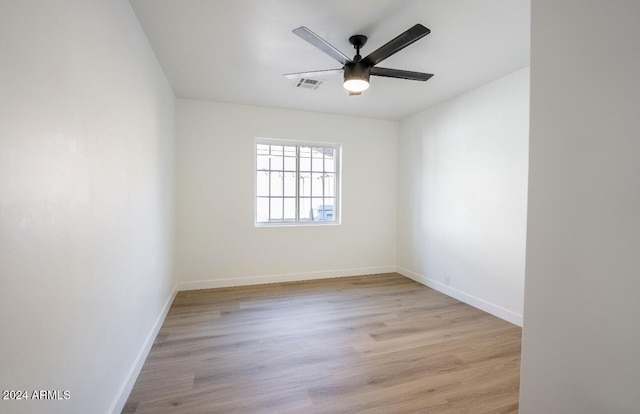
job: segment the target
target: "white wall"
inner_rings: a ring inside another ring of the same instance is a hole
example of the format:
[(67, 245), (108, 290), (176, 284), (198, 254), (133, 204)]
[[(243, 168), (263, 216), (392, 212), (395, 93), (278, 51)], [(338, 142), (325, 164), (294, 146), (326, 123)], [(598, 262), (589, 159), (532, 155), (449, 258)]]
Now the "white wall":
[(528, 131), (529, 69), (523, 69), (402, 121), (400, 126), (399, 159), (398, 270), (403, 274), (516, 324), (522, 324), (526, 222)]
[(118, 395), (125, 392), (132, 370), (172, 292), (173, 182), (174, 148), (174, 96), (127, 1), (76, 0), (54, 1), (0, 1), (0, 390), (70, 390), (70, 401), (0, 401), (0, 413), (107, 413), (113, 405), (118, 413)]
[(521, 388), (521, 413), (631, 414), (640, 412), (640, 331), (639, 327), (640, 307), (640, 121), (640, 24), (640, 2), (630, 0), (605, 2), (570, 0), (559, 2), (533, 0), (532, 7), (531, 125), (526, 285)]
[[(177, 103), (178, 156), (177, 169), (178, 212), (177, 217), (177, 270), (183, 289), (384, 272), (395, 270), (396, 222), (397, 123), (387, 121), (181, 99)], [(336, 226), (254, 228), (254, 157), (256, 137), (342, 143), (342, 225)]]

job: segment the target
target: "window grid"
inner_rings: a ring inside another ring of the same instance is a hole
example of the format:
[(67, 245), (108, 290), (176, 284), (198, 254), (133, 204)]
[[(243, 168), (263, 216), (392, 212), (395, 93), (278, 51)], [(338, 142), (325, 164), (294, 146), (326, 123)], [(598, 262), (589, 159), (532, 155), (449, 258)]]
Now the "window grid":
[[(338, 223), (339, 146), (322, 144), (298, 143), (282, 143), (275, 140), (257, 140), (256, 148), (256, 224), (283, 224)], [(286, 180), (290, 173), (291, 180)], [(263, 173), (264, 181), (260, 181)]]

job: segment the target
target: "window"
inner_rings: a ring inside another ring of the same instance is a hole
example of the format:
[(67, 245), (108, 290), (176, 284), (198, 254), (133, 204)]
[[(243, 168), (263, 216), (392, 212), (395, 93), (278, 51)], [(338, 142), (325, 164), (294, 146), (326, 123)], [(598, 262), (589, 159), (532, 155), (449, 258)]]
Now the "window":
[(339, 189), (340, 145), (330, 144), (287, 142), (269, 139), (258, 139), (256, 143), (256, 225), (335, 224), (339, 224)]

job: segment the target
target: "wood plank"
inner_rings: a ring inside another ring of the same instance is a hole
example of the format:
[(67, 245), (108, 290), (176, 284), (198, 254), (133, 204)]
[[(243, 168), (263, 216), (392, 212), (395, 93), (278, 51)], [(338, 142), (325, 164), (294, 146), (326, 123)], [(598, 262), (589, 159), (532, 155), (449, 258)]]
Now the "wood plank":
[(164, 413), (379, 413), (518, 413), (521, 332), (520, 328), (399, 275), (393, 273), (311, 281), (182, 292), (177, 295), (123, 411), (129, 414)]

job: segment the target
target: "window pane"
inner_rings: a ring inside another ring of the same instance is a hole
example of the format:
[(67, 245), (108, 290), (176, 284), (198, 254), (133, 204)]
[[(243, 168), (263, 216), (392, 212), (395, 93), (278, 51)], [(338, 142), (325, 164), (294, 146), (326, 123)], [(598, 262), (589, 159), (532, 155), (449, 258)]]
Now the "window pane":
[(269, 218), (269, 199), (265, 197), (258, 197), (256, 201), (256, 218), (258, 222), (268, 222)]
[(325, 156), (324, 170), (330, 172), (334, 172), (336, 171), (335, 162), (335, 149), (331, 149), (331, 151), (329, 155)]
[(300, 157), (311, 157), (311, 147), (307, 146), (301, 146), (300, 149)]
[(333, 199), (326, 199), (317, 201), (314, 199), (313, 203), (319, 202), (314, 210), (314, 220), (319, 221), (333, 221), (334, 219), (333, 203)]
[(313, 216), (313, 214), (311, 206), (311, 199), (309, 198), (301, 198), (300, 201), (300, 220), (303, 221), (310, 221)]
[(283, 146), (273, 145), (271, 145), (271, 155), (280, 156), (282, 156), (284, 152), (284, 150)]
[(283, 158), (281, 155), (275, 156), (271, 155), (271, 170), (281, 171), (284, 169), (283, 162)]
[(311, 174), (309, 173), (301, 173), (300, 176), (300, 187), (299, 192), (300, 190), (300, 196), (304, 197), (311, 196)]
[(311, 171), (311, 159), (308, 157), (301, 157), (300, 160), (300, 171)]
[(270, 208), (271, 206), (270, 215), (271, 215), (270, 219), (273, 220), (282, 220), (283, 216), (283, 199), (281, 198), (271, 198), (270, 201)]
[(258, 155), (257, 158), (257, 170), (268, 170), (270, 167), (269, 161), (270, 157), (267, 155)]
[(334, 203), (334, 199), (330, 198), (325, 198), (324, 203), (324, 217), (326, 221), (333, 221), (335, 220), (334, 209), (335, 204)]
[(296, 202), (295, 198), (285, 198), (284, 201), (284, 219), (288, 221), (295, 221), (296, 217)]
[(312, 171), (316, 172), (320, 172), (324, 171), (323, 160), (322, 158), (313, 158), (312, 161)]
[(258, 156), (259, 155), (268, 155), (269, 153), (269, 148), (270, 146), (266, 144), (257, 144), (256, 148)]
[(324, 150), (323, 148), (315, 147), (312, 150), (312, 157), (317, 158), (323, 158)]
[(325, 175), (324, 173), (324, 193), (325, 197), (327, 196), (331, 197), (335, 197), (335, 174), (330, 173), (326, 173)]
[(296, 183), (297, 181), (295, 172), (285, 172), (284, 175), (284, 195), (286, 196), (290, 196), (295, 197), (296, 193)]
[(256, 186), (256, 196), (269, 196), (269, 173), (262, 171), (257, 171)]
[(284, 146), (284, 155), (290, 157), (295, 157), (297, 156), (296, 151), (296, 146)]
[(323, 199), (321, 198), (317, 198), (313, 197), (311, 201), (313, 212), (313, 220), (316, 221), (322, 221), (324, 220), (323, 215)]
[(271, 182), (271, 188), (270, 195), (273, 196), (281, 196), (283, 195), (282, 180), (282, 173), (280, 172), (272, 172), (271, 174), (270, 172)]
[(296, 158), (294, 157), (285, 157), (284, 160), (284, 170), (289, 171), (296, 171)]
[(312, 173), (312, 178), (311, 180), (312, 184), (311, 195), (314, 196), (322, 196), (323, 194), (323, 174), (321, 173)]

